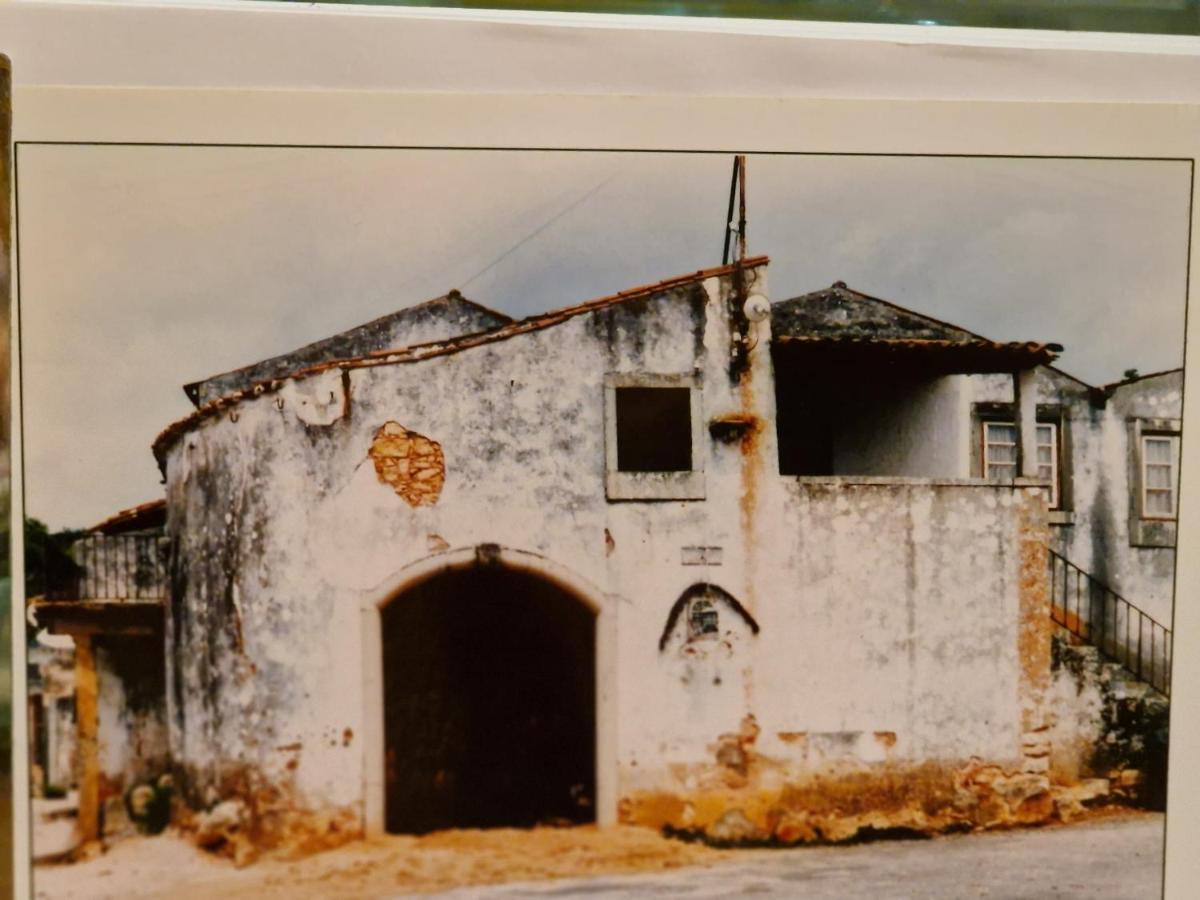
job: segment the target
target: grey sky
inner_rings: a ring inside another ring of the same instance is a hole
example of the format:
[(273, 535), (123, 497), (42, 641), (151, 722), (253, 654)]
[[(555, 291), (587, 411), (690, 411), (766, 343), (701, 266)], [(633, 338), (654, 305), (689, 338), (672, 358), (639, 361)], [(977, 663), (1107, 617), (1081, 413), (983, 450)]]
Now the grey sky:
[[(728, 156), (524, 152), (22, 146), (18, 169), (27, 511), (56, 527), (92, 524), (118, 509), (160, 496), (159, 476), (148, 446), (161, 428), (190, 411), (181, 384), (264, 358), (457, 287), (471, 298), (518, 317), (719, 263), (731, 160)], [(1127, 367), (1148, 371), (1178, 366), (1182, 359), (1190, 172), (1182, 162), (751, 156), (748, 175), (750, 251), (771, 255), (770, 290), (775, 301), (844, 280), (848, 285), (999, 339), (1052, 340), (1066, 345), (1061, 367), (1093, 384), (1116, 380)]]

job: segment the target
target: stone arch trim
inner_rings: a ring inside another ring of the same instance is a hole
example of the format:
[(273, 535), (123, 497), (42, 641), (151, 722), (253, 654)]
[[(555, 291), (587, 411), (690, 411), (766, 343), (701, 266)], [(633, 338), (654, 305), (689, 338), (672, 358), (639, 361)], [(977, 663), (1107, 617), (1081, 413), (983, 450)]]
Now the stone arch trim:
[(605, 605), (604, 594), (597, 586), (568, 568), (540, 554), (486, 543), (465, 547), (454, 548), (432, 554), (403, 567), (382, 583), (373, 593), (375, 608), (381, 609), (407, 590), (424, 581), (447, 572), (478, 565), (496, 565), (541, 578), (557, 586), (597, 614), (601, 613)]
[(436, 552), (404, 566), (363, 597), (360, 609), (362, 616), (363, 704), (363, 809), (365, 834), (383, 834), (386, 830), (385, 741), (383, 725), (383, 655), (381, 613), (388, 604), (416, 585), (442, 574), (479, 565), (498, 565), (547, 581), (590, 609), (595, 616), (596, 751), (596, 823), (603, 826), (617, 823), (617, 747), (616, 648), (617, 644), (616, 607), (599, 587), (568, 568), (540, 554), (493, 544), (481, 544)]
[(759, 633), (760, 627), (756, 620), (734, 596), (718, 585), (707, 582), (696, 582), (684, 590), (671, 607), (659, 641), (659, 652), (665, 649), (671, 634), (689, 601), (698, 596), (709, 594), (719, 598), (739, 615), (755, 635)]

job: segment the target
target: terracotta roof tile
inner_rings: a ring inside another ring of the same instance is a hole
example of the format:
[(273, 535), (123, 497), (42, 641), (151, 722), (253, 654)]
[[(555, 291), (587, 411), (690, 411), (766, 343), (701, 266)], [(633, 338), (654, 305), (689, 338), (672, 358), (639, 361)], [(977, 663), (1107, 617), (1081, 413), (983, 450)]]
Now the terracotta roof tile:
[(166, 499), (157, 499), (118, 512), (88, 529), (89, 532), (111, 534), (140, 529), (160, 527), (165, 522), (166, 508)]

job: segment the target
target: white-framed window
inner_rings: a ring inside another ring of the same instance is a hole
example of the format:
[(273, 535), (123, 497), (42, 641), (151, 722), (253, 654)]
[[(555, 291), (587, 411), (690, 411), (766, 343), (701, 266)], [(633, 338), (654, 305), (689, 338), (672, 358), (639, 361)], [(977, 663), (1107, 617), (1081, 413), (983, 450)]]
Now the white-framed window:
[(1143, 434), (1141, 451), (1142, 517), (1149, 519), (1176, 519), (1176, 511), (1179, 441), (1178, 435), (1166, 434)]
[(1053, 509), (1059, 507), (1059, 445), (1058, 426), (1053, 423), (1037, 423), (1036, 428), (1037, 476), (1040, 480), (1048, 481), (1051, 487), (1049, 507)]
[(606, 492), (609, 500), (670, 500), (703, 499), (705, 495), (701, 394), (696, 375), (686, 374), (611, 373), (605, 377)]
[(983, 438), (983, 456), (985, 468), (985, 477), (994, 480), (1012, 480), (1018, 476), (1018, 438), (1016, 425), (1010, 422), (986, 421), (984, 425)]
[[(985, 477), (992, 480), (1011, 480), (1019, 476), (1019, 435), (1016, 423), (1003, 421), (984, 421), (983, 426), (983, 456)], [(1057, 423), (1037, 422), (1036, 431), (1037, 478), (1050, 484), (1050, 508), (1057, 509), (1060, 501), (1059, 430)]]
[(1173, 548), (1177, 542), (1178, 489), (1180, 476), (1181, 420), (1177, 418), (1145, 417), (1129, 417), (1127, 421), (1129, 440), (1128, 468), (1129, 480), (1129, 541), (1131, 546)]

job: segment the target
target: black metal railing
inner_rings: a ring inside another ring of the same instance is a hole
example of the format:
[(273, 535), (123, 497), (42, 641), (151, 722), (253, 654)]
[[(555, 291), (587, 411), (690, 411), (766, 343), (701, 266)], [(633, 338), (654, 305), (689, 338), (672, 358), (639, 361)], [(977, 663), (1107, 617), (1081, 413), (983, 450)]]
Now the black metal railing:
[(51, 600), (155, 601), (165, 599), (167, 592), (167, 566), (162, 536), (157, 533), (131, 533), (116, 535), (88, 535), (76, 541), (69, 550), (78, 570), (69, 574), (46, 575), (45, 598)]
[(1144, 682), (1169, 697), (1172, 638), (1170, 630), (1085, 571), (1050, 549), (1051, 614), (1053, 621), (1094, 647), (1105, 657), (1123, 667), (1139, 680)]

